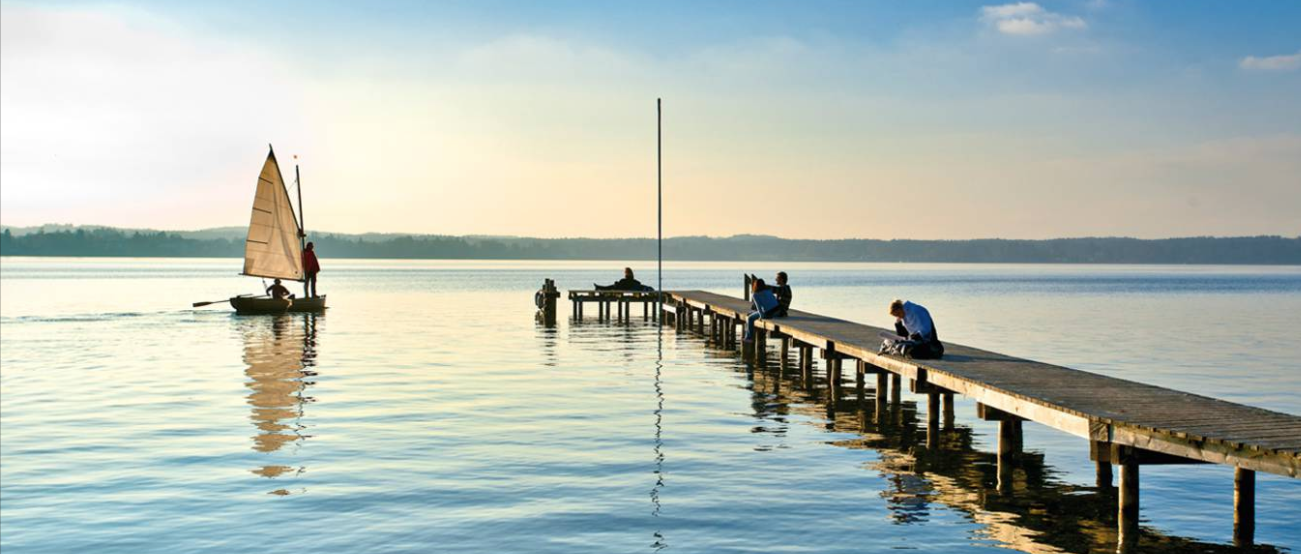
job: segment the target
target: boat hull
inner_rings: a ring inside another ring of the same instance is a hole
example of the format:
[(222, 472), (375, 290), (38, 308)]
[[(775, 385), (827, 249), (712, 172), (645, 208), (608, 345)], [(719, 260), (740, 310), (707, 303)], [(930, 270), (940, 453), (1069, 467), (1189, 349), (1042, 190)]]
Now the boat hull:
[(326, 310), (326, 295), (309, 298), (296, 298), (292, 300), (292, 303), (288, 309), (289, 312), (320, 312)]
[(280, 314), (288, 311), (293, 301), (286, 299), (278, 299), (266, 297), (233, 297), (228, 300), (238, 314)]

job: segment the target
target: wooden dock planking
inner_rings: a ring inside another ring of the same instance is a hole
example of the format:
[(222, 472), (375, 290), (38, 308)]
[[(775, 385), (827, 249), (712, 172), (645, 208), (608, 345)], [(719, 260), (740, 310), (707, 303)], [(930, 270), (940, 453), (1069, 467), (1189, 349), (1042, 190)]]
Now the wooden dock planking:
[[(1262, 471), (1297, 478), (1301, 472), (1301, 417), (1123, 379), (1018, 358), (947, 342), (943, 360), (915, 360), (877, 354), (880, 333), (885, 329), (791, 309), (789, 317), (759, 321), (758, 327), (778, 336), (791, 337), (800, 343), (858, 360), (942, 390), (960, 393), (998, 410), (1091, 440), (1144, 449), (1200, 461), (1230, 465), (1247, 470)], [(679, 303), (726, 318), (743, 320), (750, 310), (749, 302), (738, 298), (701, 291), (666, 291), (666, 305)]]

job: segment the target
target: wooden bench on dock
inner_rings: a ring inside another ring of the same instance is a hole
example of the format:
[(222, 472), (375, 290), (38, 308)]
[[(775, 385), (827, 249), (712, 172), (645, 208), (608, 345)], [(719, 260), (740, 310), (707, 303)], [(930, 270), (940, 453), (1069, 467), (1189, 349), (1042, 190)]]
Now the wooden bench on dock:
[[(1254, 483), (1256, 470), (1296, 478), (1301, 474), (1301, 417), (1151, 385), (948, 343), (942, 360), (916, 360), (878, 353), (884, 329), (792, 309), (788, 317), (757, 321), (754, 345), (742, 351), (762, 363), (769, 339), (780, 340), (781, 364), (785, 364), (792, 346), (798, 349), (801, 370), (812, 371), (812, 349), (821, 350), (830, 386), (839, 387), (842, 360), (855, 360), (860, 387), (865, 374), (877, 374), (877, 402), (879, 407), (891, 387), (894, 401), (898, 402), (902, 379), (909, 379), (911, 392), (928, 395), (928, 443), (936, 436), (942, 413), (951, 420), (954, 393), (976, 399), (978, 418), (999, 421), (998, 459), (1000, 480), (1012, 470), (1012, 456), (1021, 446), (1021, 421), (1032, 421), (1090, 440), (1090, 457), (1096, 462), (1099, 487), (1111, 487), (1113, 464), (1119, 467), (1119, 522), (1121, 546), (1132, 544), (1137, 535), (1140, 464), (1213, 463), (1235, 467), (1235, 543), (1251, 545), (1254, 532)], [(751, 305), (743, 299), (701, 291), (666, 291), (662, 323), (711, 336), (717, 343), (736, 348), (737, 327), (743, 325)]]
[(660, 296), (657, 291), (597, 290), (570, 290), (567, 295), (572, 304), (573, 318), (582, 320), (584, 312), (584, 303), (597, 303), (599, 321), (612, 320), (611, 311), (613, 307), (617, 313), (615, 317), (620, 321), (628, 321), (631, 317), (631, 304), (641, 303), (643, 321), (648, 319), (653, 315), (650, 305), (654, 304), (659, 301)]

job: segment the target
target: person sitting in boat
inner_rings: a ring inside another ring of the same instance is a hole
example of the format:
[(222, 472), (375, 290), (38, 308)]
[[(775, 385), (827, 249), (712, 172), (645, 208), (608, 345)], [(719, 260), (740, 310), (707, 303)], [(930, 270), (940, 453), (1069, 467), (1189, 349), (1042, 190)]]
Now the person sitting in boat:
[(895, 328), (898, 335), (914, 343), (909, 352), (910, 357), (917, 359), (940, 359), (944, 352), (944, 347), (938, 338), (937, 331), (929, 311), (923, 306), (907, 301), (896, 299), (889, 305), (889, 313), (896, 318)]
[[(793, 296), (791, 288), (788, 284), (788, 277), (785, 271), (776, 273), (776, 285), (766, 285), (766, 289), (772, 291), (775, 295), (779, 303), (779, 307), (772, 317), (786, 317), (788, 313)], [(752, 275), (752, 283), (759, 278)]]
[(304, 272), (304, 280), (305, 292), (310, 298), (314, 298), (318, 296), (316, 289), (317, 279), (317, 275), (320, 270), (319, 262), (314, 251), (314, 243), (308, 241), (302, 253), (302, 260)]
[(780, 308), (780, 304), (771, 287), (767, 286), (762, 279), (753, 279), (752, 284), (752, 291), (751, 296), (753, 311), (748, 315), (745, 330), (743, 336), (743, 341), (748, 342), (752, 341), (755, 323), (760, 319), (768, 319), (774, 317)]
[(634, 278), (634, 274), (631, 268), (626, 267), (624, 270), (624, 278), (608, 286), (593, 284), (595, 290), (601, 291), (606, 290), (631, 291), (654, 291), (652, 287), (644, 285)]
[(268, 295), (275, 299), (292, 299), (294, 296), (289, 289), (282, 285), (281, 280), (278, 278), (274, 280), (272, 285), (266, 289)]

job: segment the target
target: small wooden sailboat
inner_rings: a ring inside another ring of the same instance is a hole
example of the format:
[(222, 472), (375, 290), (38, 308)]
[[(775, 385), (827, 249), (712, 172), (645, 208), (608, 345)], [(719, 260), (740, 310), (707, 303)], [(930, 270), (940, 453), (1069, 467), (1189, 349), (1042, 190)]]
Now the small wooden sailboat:
[[(296, 181), (299, 185), (299, 209), (296, 215), (273, 150), (271, 148), (259, 176), (245, 248), (245, 257), (242, 275), (287, 280), (304, 281), (302, 252), (304, 248), (305, 236), (301, 218), (302, 208), (301, 183), (297, 178), (298, 171), (295, 166)], [(308, 297), (305, 283), (303, 298), (279, 299), (265, 295), (257, 296), (240, 295), (229, 299), (231, 305), (239, 314), (269, 314), (291, 312), (319, 312), (326, 308), (326, 296)]]

